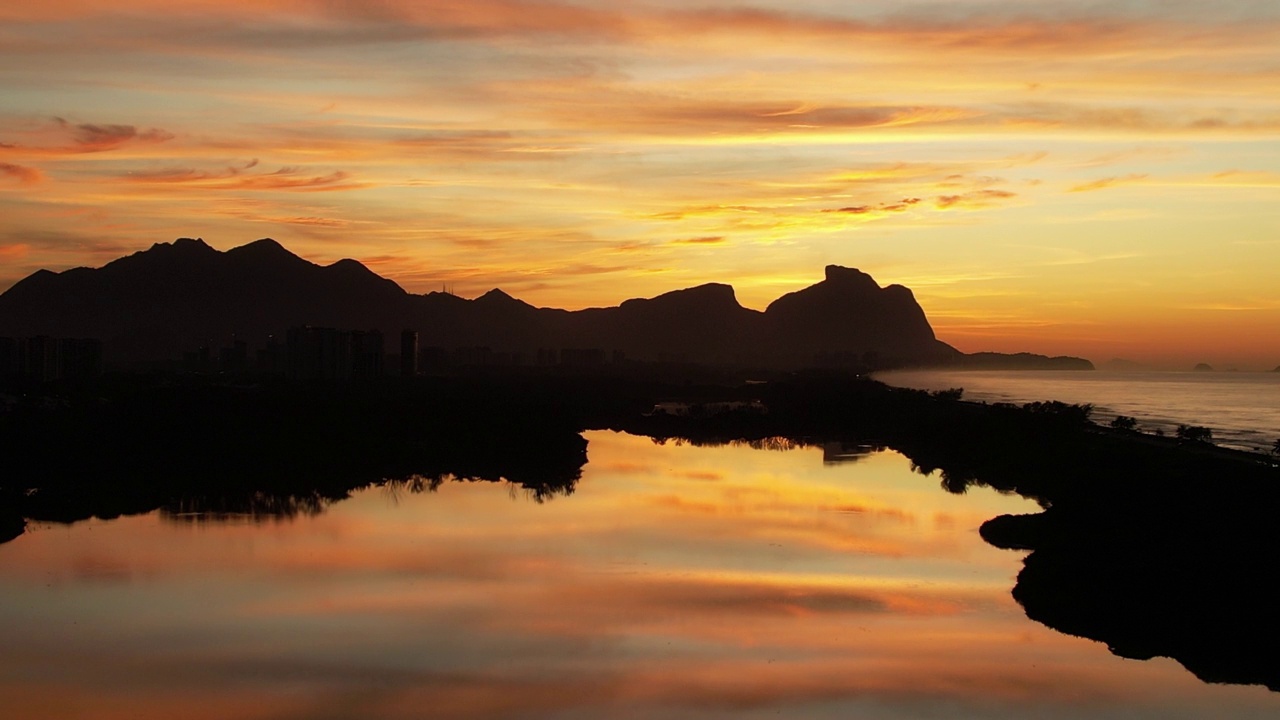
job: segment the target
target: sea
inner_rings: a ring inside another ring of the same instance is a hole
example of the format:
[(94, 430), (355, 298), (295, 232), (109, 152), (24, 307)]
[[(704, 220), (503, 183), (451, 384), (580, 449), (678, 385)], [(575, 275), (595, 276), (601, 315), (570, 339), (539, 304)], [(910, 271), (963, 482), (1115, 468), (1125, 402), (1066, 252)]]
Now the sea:
[(1011, 371), (912, 370), (877, 373), (875, 378), (893, 386), (929, 390), (964, 388), (962, 398), (970, 401), (1023, 403), (1054, 400), (1072, 404), (1091, 404), (1095, 422), (1105, 424), (1119, 415), (1134, 417), (1141, 431), (1173, 435), (1180, 424), (1209, 427), (1216, 445), (1257, 452), (1271, 452), (1280, 436), (1280, 372), (1199, 372)]

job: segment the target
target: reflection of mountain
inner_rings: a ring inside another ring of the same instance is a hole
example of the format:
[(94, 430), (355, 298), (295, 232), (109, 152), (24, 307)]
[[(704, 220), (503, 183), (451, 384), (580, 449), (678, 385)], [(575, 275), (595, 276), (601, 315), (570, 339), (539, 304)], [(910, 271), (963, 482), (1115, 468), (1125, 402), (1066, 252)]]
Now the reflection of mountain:
[(591, 348), (622, 351), (629, 358), (760, 364), (809, 364), (819, 356), (830, 362), (946, 361), (958, 353), (937, 339), (909, 289), (897, 285), (880, 288), (870, 276), (855, 270), (830, 265), (822, 282), (774, 301), (764, 313), (741, 307), (729, 285), (709, 284), (609, 307), (572, 311), (533, 307), (496, 289), (471, 301), (443, 293), (412, 295), (351, 259), (324, 267), (305, 261), (268, 238), (221, 253), (198, 240), (184, 239), (116, 260), (99, 269), (78, 268), (60, 273), (38, 271), (0, 295), (0, 335), (102, 338), (108, 362), (177, 358), (184, 350), (224, 343), (234, 335), (253, 344), (282, 335), (292, 326), (311, 325), (351, 329), (418, 330), (424, 346), (483, 347), (535, 357), (539, 348)]

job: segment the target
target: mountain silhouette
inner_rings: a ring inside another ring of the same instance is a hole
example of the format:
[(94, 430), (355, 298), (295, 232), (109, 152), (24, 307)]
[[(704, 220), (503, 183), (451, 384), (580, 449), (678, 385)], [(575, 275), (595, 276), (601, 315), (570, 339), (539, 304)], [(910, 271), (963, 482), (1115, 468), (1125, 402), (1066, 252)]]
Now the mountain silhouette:
[(282, 334), (290, 327), (304, 324), (365, 328), (372, 321), (406, 317), (409, 295), (391, 281), (380, 278), (355, 261), (341, 261), (325, 268), (300, 258), (268, 238), (221, 253), (198, 239), (179, 239), (114, 261), (98, 269), (78, 268), (59, 273), (38, 271), (0, 295), (0, 333), (20, 336), (42, 334), (60, 337), (93, 337), (103, 340), (108, 359), (119, 361), (169, 359), (185, 349), (224, 342), (232, 336), (255, 339)]
[(940, 355), (938, 342), (923, 312), (909, 289), (901, 285), (879, 286), (871, 276), (854, 269), (832, 265), (825, 268), (825, 279), (813, 286), (782, 296), (769, 305), (764, 313), (770, 338), (775, 344), (801, 356), (828, 353), (845, 356), (873, 354), (892, 358), (934, 358)]
[(0, 295), (0, 335), (101, 338), (108, 363), (169, 360), (192, 348), (224, 344), (233, 337), (255, 344), (302, 325), (357, 329), (379, 329), (390, 335), (405, 329), (418, 330), (421, 346), (490, 348), (496, 352), (535, 354), (540, 348), (618, 351), (633, 359), (799, 367), (822, 358), (888, 365), (951, 362), (961, 353), (937, 339), (910, 290), (897, 284), (882, 288), (869, 275), (854, 269), (828, 265), (822, 282), (777, 299), (763, 312), (741, 306), (729, 284), (711, 283), (647, 298), (626, 300), (618, 306), (571, 311), (533, 306), (496, 289), (470, 300), (445, 293), (411, 294), (350, 258), (323, 267), (293, 254), (274, 240), (263, 239), (221, 253), (198, 239), (178, 239), (116, 260), (98, 269), (78, 268), (59, 273), (39, 270)]

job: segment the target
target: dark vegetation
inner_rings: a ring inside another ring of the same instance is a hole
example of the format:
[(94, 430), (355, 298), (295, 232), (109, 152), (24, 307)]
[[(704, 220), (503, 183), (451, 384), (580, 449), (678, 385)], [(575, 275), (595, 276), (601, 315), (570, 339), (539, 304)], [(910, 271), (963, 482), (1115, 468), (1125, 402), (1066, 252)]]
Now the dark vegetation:
[(1212, 430), (1206, 427), (1182, 424), (1178, 426), (1175, 432), (1175, 436), (1179, 441), (1187, 443), (1197, 443), (1208, 444), (1212, 443)]
[(15, 514), (34, 520), (69, 522), (95, 516), (104, 518), (165, 508), (182, 517), (200, 513), (277, 515), (311, 511), (369, 485), (413, 477), (427, 490), (444, 478), (506, 480), (529, 490), (538, 499), (572, 492), (586, 458), (586, 444), (568, 415), (560, 412), (553, 388), (501, 388), (480, 382), (412, 383), (221, 385), (202, 378), (185, 379), (129, 377), (91, 387), (65, 388), (61, 395), (26, 396), (0, 415), (0, 434), (10, 469), (0, 481), (10, 529)]
[(1118, 415), (1109, 423), (1110, 428), (1123, 431), (1136, 431), (1138, 427), (1136, 419), (1130, 416)]
[[(762, 383), (731, 382), (708, 372), (655, 378), (503, 374), (308, 385), (269, 380), (243, 386), (217, 377), (108, 376), (91, 385), (10, 389), (0, 428), (8, 470), (0, 480), (0, 539), (18, 536), (26, 519), (64, 522), (160, 509), (172, 518), (266, 517), (314, 512), (357, 489), (379, 484), (409, 491), (430, 490), (450, 479), (509, 481), (539, 500), (573, 492), (587, 458), (583, 430), (608, 429), (697, 444), (743, 442), (763, 448), (835, 443), (897, 449), (951, 493), (981, 485), (1034, 498), (1046, 509), (1040, 514), (996, 517), (982, 526), (983, 538), (1000, 547), (1031, 550), (1013, 592), (1030, 617), (1064, 632), (1097, 639), (1126, 657), (1170, 656), (1205, 680), (1280, 686), (1277, 570), (1280, 566), (1279, 471), (1270, 457), (1214, 447), (1209, 433), (1190, 425), (1173, 439), (1140, 434), (1124, 420), (1105, 428), (1090, 422), (1090, 407), (1048, 402), (1021, 405), (965, 403), (959, 389), (935, 392), (895, 389), (855, 376), (830, 371), (780, 375)], [(681, 412), (651, 412), (660, 402)]]

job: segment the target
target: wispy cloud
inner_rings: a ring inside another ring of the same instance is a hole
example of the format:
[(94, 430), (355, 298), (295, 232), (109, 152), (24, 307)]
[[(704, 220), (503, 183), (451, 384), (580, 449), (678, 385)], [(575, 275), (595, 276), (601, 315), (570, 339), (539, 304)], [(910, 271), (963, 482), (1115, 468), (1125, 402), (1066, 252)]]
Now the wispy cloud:
[[(1139, 221), (1167, 240), (1165, 251), (1142, 255), (1147, 267), (1181, 278), (1220, 260), (1201, 248), (1208, 218), (1244, 250), (1232, 277), (1250, 279), (1279, 261), (1266, 233), (1274, 225), (1275, 141), (1280, 135), (1279, 73), (1271, 60), (1280, 44), (1280, 12), (1265, 3), (1082, 3), (1065, 0), (910, 2), (585, 3), (574, 0), (439, 2), (316, 0), (190, 0), (179, 7), (160, 0), (56, 0), (0, 6), (0, 199), (7, 229), (59, 229), (67, 244), (32, 243), (22, 266), (90, 264), (102, 258), (71, 237), (123, 243), (129, 250), (190, 233), (235, 241), (285, 232), (303, 252), (388, 258), (383, 268), (411, 287), (504, 285), (544, 304), (600, 304), (695, 282), (737, 279), (758, 302), (828, 262), (898, 269), (915, 278), (947, 277), (975, 257), (1019, 287), (1079, 286), (1071, 265), (1045, 266), (1043, 248), (1009, 251), (1010, 239), (1034, 235), (1058, 248), (1108, 239), (1108, 254), (1146, 253), (1133, 229)], [(929, 314), (978, 312), (939, 295)]]
[(983, 189), (960, 194), (938, 196), (935, 200), (936, 207), (940, 209), (980, 209), (990, 207), (1000, 202), (1014, 198), (1018, 195), (1011, 191), (995, 189)]
[(718, 245), (726, 242), (725, 236), (704, 236), (702, 237), (697, 237), (680, 239), (672, 241), (672, 244), (679, 245)]
[(36, 168), (16, 164), (0, 162), (0, 176), (15, 180), (22, 184), (28, 185), (40, 182), (43, 178), (43, 174)]
[(105, 125), (87, 123), (73, 124), (60, 117), (54, 119), (55, 124), (70, 135), (72, 143), (69, 149), (80, 152), (100, 152), (117, 148), (131, 141), (146, 143), (161, 143), (175, 138), (173, 134), (157, 128), (141, 130), (132, 125), (109, 124)]
[(1230, 170), (1213, 174), (1210, 179), (1210, 183), (1228, 186), (1253, 187), (1280, 187), (1280, 172), (1270, 171), (1254, 171)]
[(368, 183), (362, 183), (352, 180), (350, 172), (338, 171), (323, 175), (312, 175), (298, 168), (286, 167), (270, 172), (252, 172), (258, 163), (254, 161), (242, 166), (233, 166), (211, 171), (200, 170), (192, 168), (167, 168), (158, 170), (133, 172), (121, 178), (132, 183), (164, 185), (186, 185), (215, 190), (324, 192), (352, 190), (368, 187)]
[(1074, 186), (1068, 192), (1088, 192), (1106, 189), (1124, 185), (1128, 185), (1140, 183), (1148, 178), (1148, 174), (1139, 174), (1135, 173), (1122, 176), (1116, 176), (1103, 178), (1093, 181)]
[(921, 202), (921, 198), (905, 198), (899, 201), (889, 202), (884, 202), (873, 205), (858, 205), (848, 206), (832, 209), (823, 209), (822, 212), (839, 213), (862, 216), (905, 212), (913, 206)]

